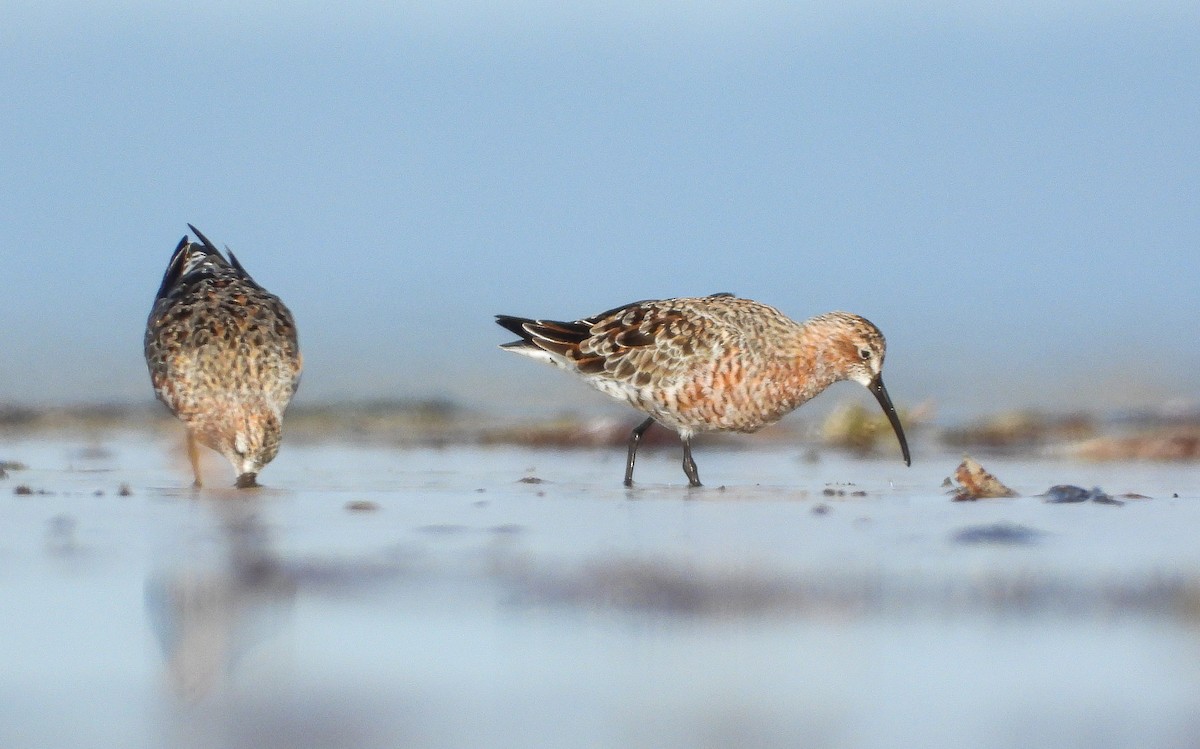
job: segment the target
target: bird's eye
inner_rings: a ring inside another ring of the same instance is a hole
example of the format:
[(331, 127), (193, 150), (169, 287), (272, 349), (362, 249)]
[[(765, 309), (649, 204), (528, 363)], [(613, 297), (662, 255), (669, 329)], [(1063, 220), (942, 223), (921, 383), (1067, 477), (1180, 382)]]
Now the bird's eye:
[(872, 355), (872, 350), (865, 348), (859, 350), (860, 358), (865, 361), (871, 359)]

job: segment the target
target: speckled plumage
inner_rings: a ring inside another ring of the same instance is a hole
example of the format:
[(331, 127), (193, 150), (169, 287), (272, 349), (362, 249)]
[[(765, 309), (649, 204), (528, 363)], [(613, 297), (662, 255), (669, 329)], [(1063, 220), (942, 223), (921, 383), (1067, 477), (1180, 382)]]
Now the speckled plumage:
[(705, 297), (639, 301), (570, 323), (499, 315), (496, 322), (522, 338), (502, 348), (536, 358), (581, 375), (590, 385), (647, 413), (650, 417), (631, 434), (625, 482), (631, 484), (634, 459), (641, 434), (655, 421), (679, 433), (684, 445), (684, 469), (692, 485), (700, 485), (689, 445), (693, 434), (712, 431), (754, 432), (776, 421), (838, 380), (857, 380), (875, 394), (897, 433), (906, 463), (910, 459), (902, 429), (880, 377), (886, 346), (882, 333), (865, 318), (842, 312), (831, 312), (798, 324), (771, 306), (724, 293)]
[(155, 393), (187, 427), (188, 451), (197, 487), (202, 484), (196, 442), (220, 452), (234, 465), (238, 487), (255, 486), (258, 472), (278, 454), (283, 414), (298, 385), (302, 367), (295, 323), (284, 302), (257, 284), (228, 249), (228, 261), (202, 233), (188, 225), (200, 242), (191, 242), (186, 235), (177, 246), (166, 271), (147, 322), (144, 351)]

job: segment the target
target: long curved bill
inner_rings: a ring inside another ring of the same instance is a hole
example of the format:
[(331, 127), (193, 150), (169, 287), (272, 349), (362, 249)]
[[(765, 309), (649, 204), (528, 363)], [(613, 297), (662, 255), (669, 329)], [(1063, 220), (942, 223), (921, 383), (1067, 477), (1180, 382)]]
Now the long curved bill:
[(911, 466), (910, 454), (906, 439), (897, 413), (884, 385), (880, 374), (873, 379), (868, 388), (874, 395), (887, 416), (897, 436), (906, 465)]

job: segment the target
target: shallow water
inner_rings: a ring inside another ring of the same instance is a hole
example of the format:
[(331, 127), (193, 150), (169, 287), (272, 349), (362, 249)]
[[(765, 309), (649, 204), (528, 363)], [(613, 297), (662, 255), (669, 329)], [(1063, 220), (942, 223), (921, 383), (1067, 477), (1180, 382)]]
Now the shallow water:
[(0, 458), (29, 465), (0, 482), (0, 656), (0, 746), (243, 747), (723, 746), (924, 747), (1188, 747), (1200, 742), (1200, 472), (1196, 465), (1111, 465), (984, 459), (986, 467), (1026, 496), (1064, 482), (1150, 496), (1118, 506), (1046, 504), (1037, 496), (952, 504), (941, 484), (961, 456), (918, 453), (912, 469), (895, 460), (798, 459), (798, 451), (696, 449), (704, 489), (686, 489), (676, 450), (641, 454), (633, 490), (622, 488), (623, 450), (406, 449), (350, 444), (290, 444), (261, 477), (267, 489), (238, 492), (228, 468), (212, 460), (208, 489), (193, 493), (179, 444), (129, 432), (82, 439), (0, 439)]

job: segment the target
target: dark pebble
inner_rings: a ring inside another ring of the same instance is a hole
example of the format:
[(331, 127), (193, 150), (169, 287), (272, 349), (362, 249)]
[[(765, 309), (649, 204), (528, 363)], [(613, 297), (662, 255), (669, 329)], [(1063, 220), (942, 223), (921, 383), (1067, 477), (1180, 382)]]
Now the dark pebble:
[(14, 488), (14, 494), (20, 496), (28, 496), (34, 493), (30, 487), (26, 485), (19, 485)]
[(955, 532), (952, 536), (952, 542), (964, 544), (1028, 545), (1035, 543), (1044, 533), (1022, 525), (1001, 522), (993, 524), (967, 527)]
[(539, 484), (544, 483), (544, 479), (539, 478), (534, 476), (527, 476), (519, 479), (519, 483), (532, 484)]
[(48, 522), (49, 526), (52, 533), (63, 535), (72, 533), (76, 529), (77, 523), (76, 519), (69, 515), (62, 514), (52, 517)]
[(1088, 501), (1091, 497), (1091, 492), (1080, 487), (1071, 485), (1056, 485), (1047, 490), (1045, 494), (1045, 501), (1049, 503), (1075, 503)]
[(1089, 501), (1097, 503), (1119, 506), (1124, 505), (1123, 501), (1113, 498), (1098, 487), (1088, 490), (1072, 485), (1056, 485), (1047, 490), (1044, 496), (1047, 503), (1079, 503)]

